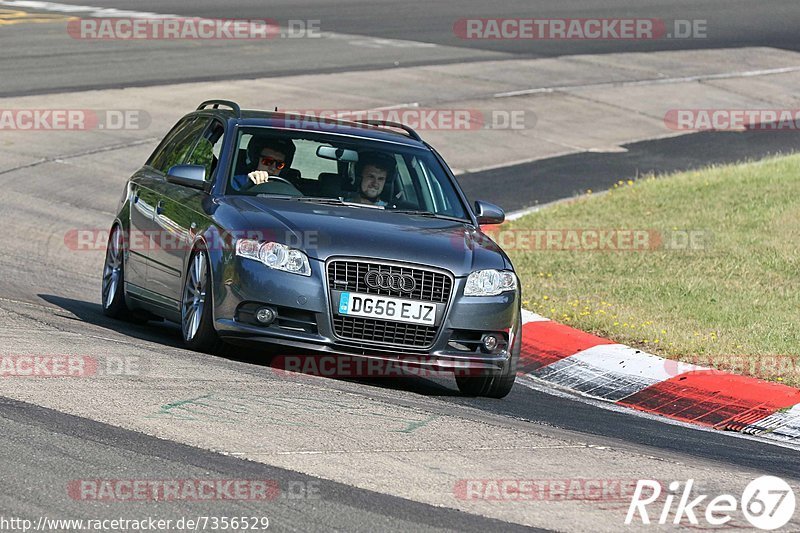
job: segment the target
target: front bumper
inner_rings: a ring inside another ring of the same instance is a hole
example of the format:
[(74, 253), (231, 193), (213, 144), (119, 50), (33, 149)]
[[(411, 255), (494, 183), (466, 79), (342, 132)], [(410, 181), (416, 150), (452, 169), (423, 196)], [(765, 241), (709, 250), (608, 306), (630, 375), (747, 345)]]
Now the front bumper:
[[(220, 281), (221, 290), (215, 292), (215, 326), (220, 336), (226, 339), (284, 346), (310, 353), (340, 354), (385, 361), (410, 362), (410, 366), (440, 370), (479, 369), (488, 374), (500, 373), (510, 364), (515, 364), (518, 356), (520, 328), (520, 297), (517, 290), (490, 297), (463, 297), (466, 277), (454, 278), (451, 300), (432, 345), (424, 349), (407, 346), (390, 346), (337, 338), (333, 329), (330, 300), (326, 285), (324, 263), (312, 260), (312, 276), (306, 277), (270, 269), (255, 261), (236, 259)], [(268, 326), (260, 325), (252, 319), (252, 311), (259, 306), (268, 306), (277, 310), (279, 319)], [(494, 334), (503, 340), (497, 348), (490, 352), (481, 347), (480, 339), (483, 334)]]

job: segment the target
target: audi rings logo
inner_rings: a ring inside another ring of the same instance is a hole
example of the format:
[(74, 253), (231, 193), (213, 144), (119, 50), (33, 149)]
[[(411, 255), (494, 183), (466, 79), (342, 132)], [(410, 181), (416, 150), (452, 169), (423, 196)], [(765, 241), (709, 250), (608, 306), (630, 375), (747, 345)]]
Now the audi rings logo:
[(367, 286), (374, 289), (388, 289), (405, 292), (412, 292), (416, 286), (416, 282), (412, 276), (406, 275), (389, 273), (377, 270), (369, 270), (365, 275), (364, 280)]

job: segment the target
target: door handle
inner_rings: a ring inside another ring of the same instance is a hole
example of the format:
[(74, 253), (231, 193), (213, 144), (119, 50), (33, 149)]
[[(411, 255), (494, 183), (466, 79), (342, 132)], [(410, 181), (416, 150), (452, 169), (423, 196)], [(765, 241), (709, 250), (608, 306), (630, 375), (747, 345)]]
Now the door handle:
[(161, 215), (162, 214), (164, 205), (163, 206), (163, 201), (158, 201), (157, 205), (156, 206), (156, 213), (157, 215)]

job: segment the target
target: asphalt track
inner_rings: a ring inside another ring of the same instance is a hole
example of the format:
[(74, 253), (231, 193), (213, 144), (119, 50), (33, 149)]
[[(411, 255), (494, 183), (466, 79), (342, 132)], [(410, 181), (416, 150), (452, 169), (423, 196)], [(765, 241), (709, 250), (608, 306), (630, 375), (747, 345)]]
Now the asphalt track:
[[(321, 411), (320, 419), (343, 418), (340, 426), (323, 426), (328, 438), (351, 438), (354, 450), (378, 453), (361, 473), (335, 471), (352, 469), (342, 456), (326, 455), (327, 467), (302, 456), (287, 469), (273, 456), (262, 462), (237, 457), (235, 428), (210, 422), (197, 428), (172, 419), (156, 426), (132, 408), (146, 410), (201, 389), (249, 387), (266, 395), (323, 395), (434, 416), (449, 421), (442, 429), (465, 440), (464, 456), (479, 449), (462, 428), (493, 427), (475, 438), (518, 433), (590, 445), (622, 454), (595, 465), (586, 460), (583, 476), (617, 475), (617, 464), (647, 463), (641, 477), (708, 471), (725, 486), (724, 472), (737, 472), (752, 478), (764, 473), (800, 480), (800, 464), (796, 450), (599, 407), (572, 397), (518, 384), (507, 399), (500, 401), (460, 398), (451, 379), (281, 380), (269, 376), (264, 353), (237, 351), (222, 358), (197, 354), (181, 349), (176, 328), (166, 324), (132, 325), (105, 319), (98, 304), (100, 265), (96, 258), (66, 253), (53, 246), (64, 233), (46, 226), (73, 227), (112, 219), (109, 210), (119, 194), (113, 161), (90, 155), (69, 165), (52, 162), (5, 174), (0, 222), (20, 235), (0, 237), (4, 253), (0, 261), (0, 312), (4, 353), (145, 353), (157, 372), (123, 381), (46, 386), (5, 380), (0, 408), (4, 482), (0, 487), (0, 509), (4, 515), (102, 518), (120, 515), (175, 517), (186, 515), (266, 512), (264, 507), (241, 502), (152, 504), (121, 508), (66, 499), (64, 485), (75, 478), (263, 478), (304, 483), (318, 479), (300, 471), (321, 472), (320, 500), (277, 500), (265, 509), (278, 530), (513, 530), (518, 524), (545, 525), (549, 510), (531, 506), (502, 519), (486, 518), (505, 511), (477, 507), (458, 512), (448, 504), (427, 503), (424, 483), (416, 494), (378, 478), (396, 472), (395, 483), (416, 484), (398, 463), (419, 461), (432, 478), (451, 467), (445, 462), (427, 464), (403, 450), (377, 450), (399, 438), (396, 434), (373, 436), (378, 429), (352, 425), (341, 410)], [(531, 16), (529, 3), (520, 1), (488, 6), (480, 2), (409, 2), (402, 18), (392, 14), (397, 5), (389, 2), (285, 2), (270, 4), (238, 0), (235, 6), (210, 2), (137, 2), (134, 9), (211, 17), (313, 18), (323, 20), (323, 30), (373, 38), (432, 42), (440, 46), (421, 58), (420, 50), (389, 45), (382, 48), (352, 47), (349, 54), (287, 42), (275, 70), (254, 67), (253, 56), (223, 58), (223, 49), (162, 49), (98, 48), (95, 56), (78, 47), (53, 51), (64, 35), (30, 40), (30, 33), (0, 32), (4, 51), (0, 67), (16, 76), (0, 81), (0, 96), (138, 84), (163, 84), (179, 79), (221, 79), (251, 75), (347, 70), (420, 62), (438, 63), (520, 55), (539, 56), (608, 51), (668, 49), (672, 47), (733, 47), (754, 44), (800, 49), (792, 17), (797, 20), (797, 2), (772, 2), (769, 9), (754, 9), (751, 2), (608, 2), (588, 8), (581, 2), (538, 2), (536, 16), (642, 16), (708, 20), (716, 29), (708, 40), (632, 43), (546, 43), (533, 49), (521, 42), (463, 42), (452, 37), (452, 19), (464, 16)], [(461, 177), (468, 193), (496, 201), (511, 209), (569, 196), (586, 188), (599, 189), (636, 172), (667, 171), (791, 150), (797, 145), (794, 133), (700, 134), (709, 151), (701, 156), (691, 154), (692, 136), (629, 145), (627, 154), (580, 154)], [(552, 477), (574, 465), (570, 449), (557, 456), (526, 455), (523, 445), (488, 441), (494, 459), (515, 467), (519, 477)], [(321, 436), (302, 427), (278, 434), (255, 416), (236, 420), (250, 433), (248, 445), (270, 438), (310, 443)], [(456, 465), (466, 477), (478, 477), (479, 465), (491, 457), (475, 455)], [(562, 522), (561, 530), (591, 530), (591, 512), (585, 522)], [(616, 513), (596, 527), (599, 531), (623, 527)], [(53, 176), (69, 180), (70, 191), (52, 192)], [(130, 4), (105, 0), (94, 5), (131, 8)], [(498, 193), (497, 180), (508, 180), (507, 193)], [(533, 193), (521, 200), (518, 191), (521, 183)], [(141, 157), (146, 148), (113, 157)], [(203, 369), (193, 381), (189, 370), (190, 364)], [(158, 52), (162, 61), (140, 62)], [(590, 178), (580, 171), (588, 165), (595, 169)], [(230, 446), (225, 446), (225, 431), (231, 431)], [(61, 69), (51, 73), (53, 56)], [(262, 442), (265, 450), (281, 442)]]
[[(74, 463), (76, 457), (86, 458), (98, 470), (118, 470), (121, 464), (138, 479), (157, 478), (191, 478), (273, 480), (291, 490), (275, 497), (269, 504), (270, 530), (291, 531), (316, 529), (371, 532), (380, 529), (428, 531), (483, 531), (501, 529), (510, 531), (531, 529), (450, 509), (444, 509), (304, 475), (290, 471), (209, 452), (168, 441), (147, 437), (141, 434), (4, 398), (0, 403), (0, 438), (4, 451), (0, 460), (4, 473), (3, 513), (7, 515), (44, 514), (52, 518), (60, 516), (76, 519), (112, 519), (120, 516), (119, 510), (99, 502), (85, 503), (76, 499), (63, 501), (64, 488), (71, 480), (69, 469), (53, 471), (52, 464), (67, 465), (73, 462), (72, 472), (79, 475), (80, 470)], [(150, 516), (177, 521), (182, 518), (209, 515), (209, 505), (203, 502), (188, 503), (179, 507), (163, 502), (149, 510)], [(223, 512), (229, 516), (264, 516), (258, 502), (231, 501), (225, 503)], [(32, 449), (38, 457), (47, 457), (47, 462), (19, 459), (31, 456)], [(301, 496), (318, 494), (325, 496), (308, 505), (309, 500)], [(30, 497), (35, 488), (36, 500)]]
[[(649, 175), (660, 175), (700, 168), (715, 164), (726, 164), (759, 159), (773, 155), (795, 153), (800, 147), (800, 133), (792, 131), (746, 131), (742, 132), (702, 132), (664, 139), (644, 141), (624, 145), (625, 152), (601, 153), (583, 152), (479, 172), (463, 174), (457, 178), (469, 197), (493, 202), (510, 211), (517, 210), (581, 194), (590, 189), (596, 191), (610, 188), (620, 180), (634, 179)], [(520, 194), (524, 187), (526, 194)]]
[[(608, 410), (566, 395), (554, 395), (546, 391), (546, 386), (527, 387), (517, 384), (508, 398), (502, 401), (461, 397), (455, 388), (455, 383), (451, 379), (409, 377), (404, 378), (352, 379), (338, 379), (334, 381), (346, 387), (365, 388), (364, 393), (386, 391), (403, 391), (434, 398), (441, 403), (440, 412), (446, 414), (461, 406), (476, 407), (480, 410), (534, 423), (588, 434), (642, 446), (651, 446), (666, 454), (690, 454), (707, 460), (725, 462), (775, 475), (784, 475), (800, 478), (800, 465), (796, 450), (766, 445), (762, 442), (717, 431), (707, 431), (676, 424), (665, 424), (663, 420), (653, 417), (633, 416), (625, 410)], [(105, 318), (96, 304), (47, 294), (40, 294), (41, 299), (86, 323), (106, 328), (145, 341), (180, 347), (180, 332), (170, 324), (152, 324), (145, 326), (132, 326)], [(234, 350), (223, 358), (233, 362), (262, 365), (263, 352)]]
[[(611, 0), (588, 2), (581, 0), (514, 0), (491, 3), (480, 0), (433, 2), (418, 0), (404, 1), (401, 8), (397, 2), (366, 0), (339, 2), (316, 0), (265, 2), (257, 0), (217, 1), (144, 0), (133, 3), (122, 0), (85, 1), (67, 0), (61, 3), (214, 18), (271, 18), (284, 25), (290, 20), (318, 20), (323, 33), (332, 34), (328, 39), (281, 39), (262, 42), (135, 42), (91, 42), (87, 52), (86, 43), (67, 37), (64, 25), (47, 24), (6, 26), (0, 39), (4, 52), (0, 60), (1, 71), (16, 74), (0, 83), (0, 96), (197, 81), (257, 78), (295, 74), (359, 70), (494, 59), (551, 57), (567, 55), (760, 46), (799, 50), (796, 28), (800, 7), (795, 0), (773, 0), (764, 6), (748, 0), (705, 0), (689, 2), (677, 0)], [(466, 40), (458, 38), (453, 31), (454, 22), (463, 17), (509, 18), (520, 17), (555, 18), (634, 17), (707, 21), (708, 32), (704, 38), (678, 39), (587, 41)]]

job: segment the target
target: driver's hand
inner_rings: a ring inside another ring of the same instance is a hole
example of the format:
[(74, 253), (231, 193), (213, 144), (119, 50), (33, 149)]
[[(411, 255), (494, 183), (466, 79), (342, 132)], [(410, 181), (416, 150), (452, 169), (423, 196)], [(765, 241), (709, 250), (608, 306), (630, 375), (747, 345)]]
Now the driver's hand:
[(257, 185), (265, 183), (269, 180), (269, 175), (267, 171), (256, 170), (248, 174), (248, 177), (253, 184)]

